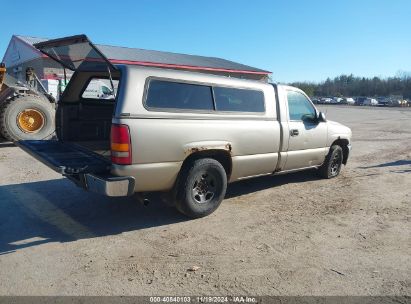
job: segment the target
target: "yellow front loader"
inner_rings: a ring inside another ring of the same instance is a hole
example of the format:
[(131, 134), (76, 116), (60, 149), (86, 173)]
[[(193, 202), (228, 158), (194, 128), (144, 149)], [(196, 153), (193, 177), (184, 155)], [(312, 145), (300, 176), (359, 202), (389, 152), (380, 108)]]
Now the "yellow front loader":
[(54, 98), (48, 93), (35, 74), (34, 71), (32, 76), (37, 84), (36, 88), (27, 82), (22, 82), (17, 80), (7, 73), (5, 64), (1, 62), (0, 67), (0, 134), (5, 138), (12, 141), (31, 139), (48, 139), (54, 136), (54, 119), (55, 113)]
[(2, 92), (2, 88), (6, 73), (6, 68), (4, 63), (1, 63), (0, 66), (0, 93)]

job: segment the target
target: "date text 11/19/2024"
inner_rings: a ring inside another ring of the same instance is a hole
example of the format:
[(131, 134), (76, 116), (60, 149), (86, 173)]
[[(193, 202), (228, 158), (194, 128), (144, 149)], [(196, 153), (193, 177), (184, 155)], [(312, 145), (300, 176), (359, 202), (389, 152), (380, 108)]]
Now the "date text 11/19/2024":
[(195, 297), (187, 296), (163, 296), (159, 297), (150, 297), (149, 299), (150, 303), (189, 303), (193, 302), (194, 303), (258, 303), (257, 298), (253, 297), (241, 296), (193, 296)]

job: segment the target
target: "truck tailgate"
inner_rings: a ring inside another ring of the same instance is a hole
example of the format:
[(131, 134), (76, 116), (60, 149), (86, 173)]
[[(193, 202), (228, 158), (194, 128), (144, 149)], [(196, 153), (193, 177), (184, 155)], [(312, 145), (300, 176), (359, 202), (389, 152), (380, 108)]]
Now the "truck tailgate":
[(82, 173), (104, 173), (110, 171), (111, 162), (102, 156), (73, 143), (62, 142), (53, 140), (25, 140), (16, 142), (17, 147), (18, 146), (35, 158), (57, 172), (66, 175), (70, 175)]

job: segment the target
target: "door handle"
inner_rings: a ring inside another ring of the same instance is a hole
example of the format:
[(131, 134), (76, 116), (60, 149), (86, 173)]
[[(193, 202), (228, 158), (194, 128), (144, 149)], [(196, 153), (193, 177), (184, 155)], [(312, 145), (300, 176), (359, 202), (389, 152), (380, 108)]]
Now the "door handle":
[(291, 129), (290, 131), (290, 135), (293, 136), (298, 136), (299, 134), (299, 130), (297, 129)]

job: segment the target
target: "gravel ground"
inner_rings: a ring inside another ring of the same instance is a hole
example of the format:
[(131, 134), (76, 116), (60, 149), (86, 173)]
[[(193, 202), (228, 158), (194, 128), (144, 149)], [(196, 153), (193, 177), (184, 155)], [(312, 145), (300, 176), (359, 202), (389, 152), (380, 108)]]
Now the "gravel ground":
[(156, 199), (146, 207), (131, 199), (110, 199), (83, 191), (9, 143), (0, 143), (0, 295), (216, 295), (239, 294), (266, 295), (411, 295), (411, 224), (411, 109), (321, 106), (328, 118), (346, 124), (353, 129), (353, 151), (348, 164), (338, 178), (330, 180), (318, 179), (313, 171), (281, 176), (260, 178), (236, 183), (229, 186), (226, 199), (213, 215), (197, 220), (188, 220)]

